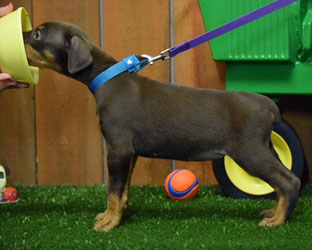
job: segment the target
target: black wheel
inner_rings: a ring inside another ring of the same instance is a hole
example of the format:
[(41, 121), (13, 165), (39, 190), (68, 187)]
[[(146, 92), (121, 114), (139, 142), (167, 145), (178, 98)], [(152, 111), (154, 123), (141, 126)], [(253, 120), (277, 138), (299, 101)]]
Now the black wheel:
[[(258, 199), (259, 198), (275, 198), (275, 193), (273, 188), (263, 181), (250, 175), (237, 165), (231, 157), (225, 156), (224, 158), (213, 161), (213, 170), (223, 192), (227, 195), (233, 198)], [(300, 180), (305, 166), (305, 161), (304, 152), (299, 138), (296, 132), (285, 120), (280, 123), (275, 125), (271, 136), (271, 140), (276, 153), (277, 153), (279, 158), (285, 166), (293, 172)]]

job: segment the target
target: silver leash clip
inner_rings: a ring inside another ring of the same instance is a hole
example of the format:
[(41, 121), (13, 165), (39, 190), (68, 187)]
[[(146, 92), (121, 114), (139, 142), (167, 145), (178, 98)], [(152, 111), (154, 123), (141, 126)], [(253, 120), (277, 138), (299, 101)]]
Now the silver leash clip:
[(140, 56), (148, 59), (148, 63), (152, 64), (150, 65), (154, 64), (155, 61), (162, 59), (162, 60), (166, 60), (170, 59), (170, 56), (168, 52), (170, 51), (170, 48), (169, 48), (165, 50), (160, 53), (160, 55), (153, 57), (149, 55), (145, 54), (144, 54)]

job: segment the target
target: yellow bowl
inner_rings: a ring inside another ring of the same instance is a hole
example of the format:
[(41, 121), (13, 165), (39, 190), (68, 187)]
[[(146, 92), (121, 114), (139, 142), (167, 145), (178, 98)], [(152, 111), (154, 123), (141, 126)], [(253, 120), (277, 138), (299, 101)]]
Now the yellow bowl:
[(23, 32), (32, 30), (32, 27), (29, 16), (26, 10), (22, 7), (21, 7), (0, 19), (0, 66), (1, 70), (11, 75), (15, 81), (24, 82), (32, 84), (37, 84), (39, 80), (39, 68), (35, 67), (29, 66), (25, 50), (24, 42), (23, 37)]
[[(233, 184), (240, 190), (248, 194), (253, 195), (266, 195), (271, 193), (274, 191), (272, 187), (261, 179), (254, 177), (250, 175), (237, 164), (230, 156), (226, 156), (224, 160), (225, 167), (227, 175)], [(284, 166), (291, 170), (292, 168), (292, 154), (290, 149), (287, 143), (280, 135), (273, 131), (271, 136), (271, 140), (274, 148)]]

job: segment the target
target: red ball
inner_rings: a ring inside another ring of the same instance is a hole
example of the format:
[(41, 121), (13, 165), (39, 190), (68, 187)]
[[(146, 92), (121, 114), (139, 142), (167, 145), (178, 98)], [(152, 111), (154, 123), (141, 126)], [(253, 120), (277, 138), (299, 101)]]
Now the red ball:
[(18, 194), (17, 189), (16, 189), (12, 187), (7, 187), (9, 188), (6, 188), (4, 192), (2, 194), (2, 201), (5, 202), (12, 202), (17, 200), (18, 198)]
[(172, 173), (167, 176), (165, 183), (165, 189), (168, 196), (170, 198), (174, 200), (189, 200), (194, 198), (198, 194), (199, 188), (199, 184), (198, 180), (194, 174), (190, 171), (185, 169), (179, 169), (172, 172)]

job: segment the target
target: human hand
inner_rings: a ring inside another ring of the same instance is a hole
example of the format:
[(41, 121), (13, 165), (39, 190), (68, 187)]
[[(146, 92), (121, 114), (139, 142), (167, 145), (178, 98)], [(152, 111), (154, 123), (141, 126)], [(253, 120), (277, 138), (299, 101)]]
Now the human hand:
[[(14, 81), (10, 75), (6, 73), (1, 73), (1, 70), (0, 73), (0, 92), (7, 88), (25, 88), (29, 86), (28, 84), (22, 83), (21, 83)], [(9, 3), (9, 4), (3, 7), (0, 7), (0, 17), (2, 17), (6, 15), (11, 12), (12, 12), (13, 8), (13, 4), (11, 3)]]
[(22, 83), (14, 81), (10, 75), (6, 73), (0, 73), (0, 92), (4, 90), (4, 89), (11, 88), (26, 88), (30, 86), (26, 83)]
[(13, 8), (13, 4), (11, 3), (9, 3), (9, 4), (3, 7), (0, 7), (0, 17), (2, 17), (8, 14), (8, 13), (12, 12)]

